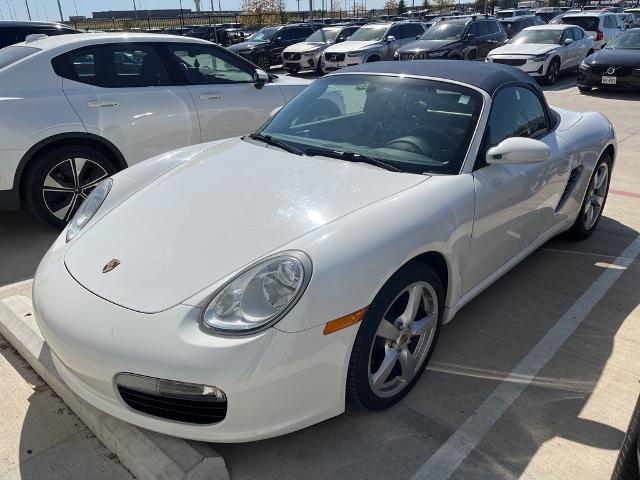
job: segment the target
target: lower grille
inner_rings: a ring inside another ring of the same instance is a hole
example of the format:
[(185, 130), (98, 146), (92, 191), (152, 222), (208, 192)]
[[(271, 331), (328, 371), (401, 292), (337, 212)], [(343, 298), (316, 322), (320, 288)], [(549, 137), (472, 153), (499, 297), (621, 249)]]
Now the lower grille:
[(293, 61), (302, 59), (301, 58), (301, 53), (284, 53), (284, 55), (283, 55), (285, 60), (293, 60)]
[(496, 58), (494, 57), (492, 61), (494, 62), (492, 63), (496, 63), (514, 66), (521, 66), (525, 64), (526, 63), (526, 59), (510, 59)]
[[(217, 423), (225, 419), (227, 411), (227, 400), (223, 393), (216, 389), (219, 394), (193, 394), (195, 385), (128, 374), (120, 374), (116, 379), (118, 391), (123, 401), (131, 408), (140, 412), (169, 420), (202, 425)], [(170, 384), (166, 391), (161, 390), (165, 384)], [(149, 387), (155, 381), (156, 389)], [(123, 375), (129, 378), (122, 378)], [(201, 390), (203, 386), (199, 386)]]
[(345, 57), (345, 53), (335, 54), (331, 53), (324, 56), (327, 61), (335, 62), (339, 62), (344, 61)]
[(427, 54), (425, 53), (401, 53), (400, 55), (400, 59), (403, 60), (422, 60), (427, 59)]
[(611, 76), (622, 77), (631, 75), (632, 71), (632, 67), (621, 66), (619, 67), (607, 65), (591, 65), (591, 72), (598, 75), (607, 75)]

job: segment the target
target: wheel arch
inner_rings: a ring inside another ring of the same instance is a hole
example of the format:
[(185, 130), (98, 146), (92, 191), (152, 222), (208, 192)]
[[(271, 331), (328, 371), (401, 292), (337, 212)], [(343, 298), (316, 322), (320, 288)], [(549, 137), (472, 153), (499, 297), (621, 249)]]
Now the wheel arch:
[(610, 156), (611, 160), (611, 166), (613, 167), (615, 163), (616, 155), (615, 156), (616, 151), (614, 145), (610, 142), (605, 149), (603, 151), (602, 155), (607, 154)]
[(23, 182), (27, 172), (34, 159), (46, 148), (53, 148), (68, 145), (80, 145), (94, 148), (99, 151), (112, 161), (118, 171), (125, 169), (128, 165), (122, 153), (114, 144), (99, 136), (84, 132), (76, 132), (72, 133), (65, 133), (52, 136), (40, 141), (33, 146), (25, 153), (20, 162), (16, 171), (14, 179), (14, 187), (19, 199), (24, 187)]
[(444, 290), (445, 306), (449, 304), (449, 295), (452, 277), (449, 263), (444, 255), (437, 251), (432, 250), (417, 255), (406, 262), (393, 273), (395, 274), (403, 268), (410, 264), (419, 263), (431, 267), (436, 273), (440, 279)]

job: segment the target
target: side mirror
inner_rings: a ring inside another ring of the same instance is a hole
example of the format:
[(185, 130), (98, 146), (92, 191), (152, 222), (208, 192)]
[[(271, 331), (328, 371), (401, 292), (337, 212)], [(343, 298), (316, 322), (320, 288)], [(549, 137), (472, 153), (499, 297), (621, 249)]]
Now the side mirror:
[(564, 41), (564, 45), (568, 45), (572, 43), (573, 43), (574, 40), (571, 38), (566, 38)]
[(259, 89), (263, 87), (269, 80), (269, 75), (264, 71), (260, 69), (256, 69), (255, 72), (254, 77), (254, 81), (255, 87)]
[(416, 40), (419, 40), (420, 39), (422, 35), (417, 35), (416, 38)]
[(469, 42), (475, 39), (476, 35), (473, 33), (468, 33), (465, 38), (466, 42)]
[(279, 36), (274, 38), (274, 43), (281, 43), (282, 41), (282, 36)]
[(395, 41), (396, 39), (396, 37), (392, 35), (391, 35), (387, 37), (387, 43), (391, 43)]
[(487, 153), (486, 158), (487, 164), (527, 164), (545, 162), (550, 156), (550, 150), (548, 146), (542, 142), (533, 139), (521, 137), (512, 137), (504, 140), (494, 147), (490, 148)]

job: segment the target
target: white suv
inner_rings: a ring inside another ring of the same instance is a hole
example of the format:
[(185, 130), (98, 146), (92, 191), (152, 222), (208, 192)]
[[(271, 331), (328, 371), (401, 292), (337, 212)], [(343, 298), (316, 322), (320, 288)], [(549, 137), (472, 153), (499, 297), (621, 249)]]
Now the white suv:
[(254, 131), (268, 118), (270, 113), (297, 95), (311, 81), (291, 78), (274, 79), (247, 61), (207, 41), (175, 36), (151, 34), (93, 34), (67, 35), (38, 39), (0, 49), (0, 209), (18, 208), (22, 202), (39, 218), (56, 227), (63, 227), (98, 181), (119, 170), (153, 156), (184, 146), (236, 136)]
[(565, 15), (561, 18), (559, 23), (574, 25), (580, 27), (587, 32), (588, 35), (593, 37), (594, 41), (594, 47), (596, 50), (601, 49), (603, 44), (610, 41), (624, 29), (624, 25), (621, 19), (615, 13), (605, 12), (588, 11), (579, 13)]

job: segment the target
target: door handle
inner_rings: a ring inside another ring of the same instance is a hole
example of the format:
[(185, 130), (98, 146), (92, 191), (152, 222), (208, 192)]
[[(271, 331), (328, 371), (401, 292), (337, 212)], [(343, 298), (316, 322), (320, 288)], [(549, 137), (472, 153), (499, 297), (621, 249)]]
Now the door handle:
[(212, 94), (201, 94), (200, 97), (203, 100), (218, 100), (222, 98), (222, 95), (220, 94), (216, 94), (210, 93)]
[(120, 102), (116, 101), (108, 100), (104, 100), (106, 101), (89, 101), (87, 105), (91, 108), (110, 107), (120, 106)]

